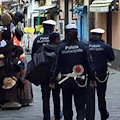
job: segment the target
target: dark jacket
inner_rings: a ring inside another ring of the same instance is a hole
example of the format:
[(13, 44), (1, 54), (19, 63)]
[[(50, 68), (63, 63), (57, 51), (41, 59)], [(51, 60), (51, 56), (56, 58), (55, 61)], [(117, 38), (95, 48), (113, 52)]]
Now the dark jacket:
[(50, 35), (53, 31), (46, 28), (45, 27), (44, 32), (43, 34), (36, 37), (33, 43), (32, 50), (32, 56), (33, 58), (33, 54), (44, 44), (46, 44), (50, 42), (49, 37)]
[[(49, 82), (50, 76), (49, 78), (50, 73), (50, 69), (53, 61), (53, 57), (54, 58), (56, 54), (55, 51), (57, 47), (57, 45), (55, 44), (48, 44), (44, 46), (43, 46), (39, 49), (38, 50), (34, 55), (32, 60), (28, 63), (26, 75), (26, 77), (24, 77), (34, 84), (38, 86), (39, 85), (44, 83)], [(38, 82), (38, 78), (42, 78), (39, 80)]]
[(100, 73), (104, 72), (103, 73), (107, 71), (107, 63), (108, 61), (112, 61), (116, 58), (115, 57), (113, 50), (109, 45), (99, 38), (95, 37), (91, 38), (88, 44), (89, 48), (91, 54), (93, 59), (93, 63), (95, 67), (96, 72)]
[(80, 65), (79, 64), (83, 66), (84, 70), (84, 73), (82, 74), (88, 74), (89, 76), (89, 80), (92, 80), (93, 78), (92, 69), (91, 71), (90, 63), (93, 63), (91, 62), (90, 61), (90, 56), (89, 51), (86, 45), (83, 43), (76, 40), (76, 41), (73, 45), (69, 45), (69, 43), (67, 41), (60, 44), (57, 51), (57, 55), (55, 59), (53, 66), (52, 64), (51, 73), (52, 73), (51, 82), (55, 82), (56, 78), (58, 73), (61, 72), (61, 74), (65, 74), (74, 72), (73, 71), (73, 67), (76, 65)]
[(47, 58), (50, 64), (52, 65), (53, 61), (53, 59), (56, 55), (56, 52), (55, 52), (58, 46), (59, 45), (53, 44), (49, 44), (45, 46), (44, 49), (46, 53)]
[(33, 58), (33, 54), (44, 44), (49, 43), (49, 34), (42, 34), (44, 35), (37, 36), (34, 41), (33, 43), (32, 50), (32, 56)]

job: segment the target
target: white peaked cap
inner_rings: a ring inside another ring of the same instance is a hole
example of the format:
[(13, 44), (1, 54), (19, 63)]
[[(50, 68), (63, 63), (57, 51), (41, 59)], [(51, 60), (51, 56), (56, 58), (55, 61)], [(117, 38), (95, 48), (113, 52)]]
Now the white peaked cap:
[(77, 29), (77, 28), (76, 24), (67, 24), (65, 28), (66, 29)]
[(90, 30), (90, 33), (98, 33), (103, 34), (105, 31), (103, 29), (99, 28), (95, 28), (95, 29)]
[(54, 20), (45, 20), (47, 21), (43, 21), (42, 24), (45, 24), (54, 25), (55, 27), (56, 23)]

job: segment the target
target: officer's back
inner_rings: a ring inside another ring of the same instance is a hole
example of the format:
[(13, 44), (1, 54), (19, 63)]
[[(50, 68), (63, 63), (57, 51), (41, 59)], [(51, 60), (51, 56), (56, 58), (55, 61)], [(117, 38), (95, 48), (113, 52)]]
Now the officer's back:
[[(63, 108), (64, 120), (72, 120), (73, 118), (72, 103), (72, 99), (74, 96), (74, 103), (76, 108), (77, 116), (76, 118), (80, 120), (84, 120), (85, 116), (85, 111), (86, 87), (87, 75), (88, 77), (92, 77), (92, 76), (88, 60), (87, 46), (83, 43), (78, 41), (77, 36), (77, 28), (76, 30), (71, 28), (71, 29), (67, 34), (65, 40), (60, 44), (58, 48), (57, 55), (55, 58), (55, 61), (53, 66), (52, 64), (51, 73), (52, 71), (51, 83), (55, 84), (57, 82), (56, 79), (56, 74), (57, 76), (60, 71), (61, 75), (61, 78), (59, 82), (61, 85), (63, 97)], [(78, 68), (79, 70), (79, 74), (81, 71), (82, 77), (80, 77), (77, 73), (77, 75), (75, 74), (76, 70), (75, 68)], [(81, 81), (85, 83), (84, 84), (81, 88)], [(83, 80), (82, 78), (83, 76)], [(90, 80), (92, 80), (91, 78)]]
[(48, 44), (50, 42), (49, 39), (50, 34), (54, 31), (54, 27), (56, 24), (56, 22), (52, 20), (47, 20), (42, 22), (44, 30), (44, 33), (43, 34), (36, 37), (33, 43), (32, 52), (32, 56), (33, 58), (33, 54), (44, 44)]
[(100, 72), (107, 71), (107, 62), (109, 61), (113, 61), (115, 57), (113, 51), (111, 47), (101, 39), (102, 35), (102, 33), (103, 33), (105, 32), (100, 29), (93, 29), (93, 32), (91, 29), (92, 36), (88, 44), (89, 44), (89, 49), (92, 55), (93, 61), (95, 68), (96, 71), (102, 73)]
[[(61, 45), (59, 46), (59, 50), (58, 50), (59, 52), (58, 52), (58, 64), (59, 64), (59, 68), (62, 74), (72, 73), (73, 68), (75, 65), (78, 65), (81, 64), (83, 67), (84, 68), (84, 72), (86, 74), (87, 73), (87, 74), (91, 74), (91, 70), (89, 65), (88, 53), (86, 52), (89, 49), (87, 47), (86, 44), (84, 44), (83, 42), (78, 41), (78, 39), (76, 38), (77, 37), (77, 35), (72, 35), (74, 33), (77, 34), (77, 30), (76, 33), (75, 33), (75, 30), (71, 30), (71, 32), (69, 32), (69, 35), (66, 37), (66, 41), (63, 42), (63, 43), (61, 43)], [(75, 40), (74, 42), (70, 42), (70, 41)], [(75, 36), (75, 38), (73, 38), (73, 36)], [(72, 35), (72, 38), (71, 35)], [(75, 39), (76, 39), (76, 40)], [(90, 75), (91, 76), (91, 75)]]
[(61, 62), (61, 65), (59, 66), (63, 66), (61, 68), (61, 73), (71, 73), (72, 71), (73, 66), (78, 65), (76, 64), (81, 64), (84, 68), (86, 72), (88, 66), (87, 62), (88, 63), (86, 58), (87, 58), (86, 48), (85, 44), (76, 40), (74, 44), (69, 44), (67, 41), (63, 43), (60, 47), (60, 51), (59, 54), (60, 52), (59, 58)]

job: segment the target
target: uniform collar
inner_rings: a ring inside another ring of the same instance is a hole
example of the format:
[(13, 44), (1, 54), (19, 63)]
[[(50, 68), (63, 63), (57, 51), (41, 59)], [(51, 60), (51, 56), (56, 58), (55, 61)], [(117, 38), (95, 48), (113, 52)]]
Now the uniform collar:
[(98, 42), (104, 42), (101, 38), (97, 37), (93, 37), (89, 39), (91, 40), (89, 41)]
[(43, 31), (45, 32), (42, 34), (49, 34), (53, 32), (52, 30), (47, 29)]

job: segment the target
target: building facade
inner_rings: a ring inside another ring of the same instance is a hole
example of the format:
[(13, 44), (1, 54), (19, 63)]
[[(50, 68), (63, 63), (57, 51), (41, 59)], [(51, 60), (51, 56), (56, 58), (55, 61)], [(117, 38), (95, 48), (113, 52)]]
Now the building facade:
[[(94, 14), (95, 27), (99, 27), (104, 29), (106, 31), (104, 35), (103, 34), (103, 39), (112, 46), (113, 50), (114, 48), (114, 54), (115, 52), (116, 59), (112, 62), (111, 67), (116, 69), (119, 70), (120, 70), (120, 32), (119, 34), (120, 28), (120, 1), (118, 0), (94, 0), (90, 5), (90, 13)], [(94, 3), (97, 2), (99, 3)]]

